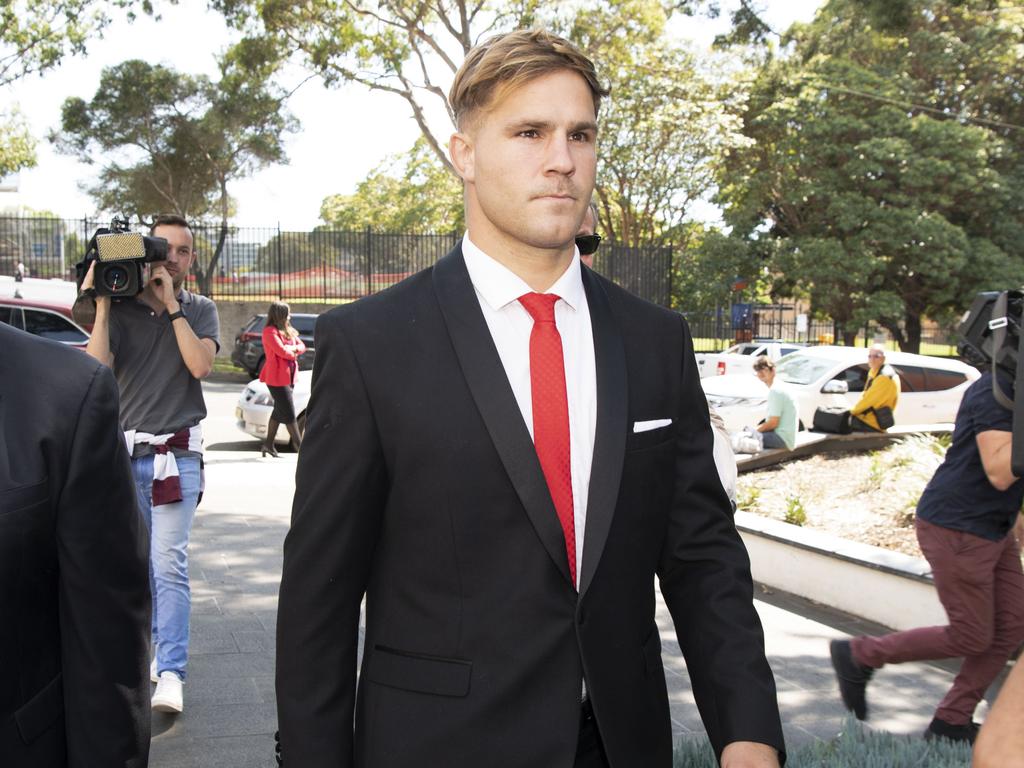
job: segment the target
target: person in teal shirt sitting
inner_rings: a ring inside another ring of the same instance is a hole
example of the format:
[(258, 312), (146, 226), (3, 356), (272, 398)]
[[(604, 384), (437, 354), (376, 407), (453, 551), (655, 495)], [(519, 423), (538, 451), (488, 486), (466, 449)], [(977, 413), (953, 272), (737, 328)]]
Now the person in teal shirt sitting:
[(785, 448), (790, 450), (794, 449), (798, 423), (796, 406), (790, 394), (783, 389), (773, 386), (776, 374), (775, 365), (767, 356), (760, 356), (754, 363), (754, 374), (769, 388), (766, 419), (756, 428), (762, 435), (764, 448)]

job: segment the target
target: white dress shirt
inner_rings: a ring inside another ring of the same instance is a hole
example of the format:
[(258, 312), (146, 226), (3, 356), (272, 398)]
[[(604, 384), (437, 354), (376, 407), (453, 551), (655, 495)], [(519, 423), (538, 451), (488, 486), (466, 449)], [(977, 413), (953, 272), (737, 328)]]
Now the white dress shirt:
[[(553, 293), (561, 297), (555, 304), (555, 323), (561, 337), (565, 369), (570, 436), (571, 479), (573, 498), (578, 588), (584, 555), (583, 548), (597, 411), (596, 369), (591, 319), (582, 280), (578, 250), (565, 272), (545, 293)], [(519, 297), (533, 291), (527, 283), (506, 267), (486, 254), (471, 242), (468, 233), (463, 238), (462, 249), (466, 266), (482, 311), (523, 418), (532, 438), (533, 430), (529, 343), (533, 325), (533, 318), (518, 301)]]

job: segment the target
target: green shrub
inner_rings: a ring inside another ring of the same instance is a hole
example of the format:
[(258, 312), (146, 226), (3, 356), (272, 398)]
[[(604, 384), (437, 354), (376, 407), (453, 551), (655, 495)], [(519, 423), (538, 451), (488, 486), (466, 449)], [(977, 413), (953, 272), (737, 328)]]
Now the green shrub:
[(745, 491), (742, 497), (738, 499), (737, 508), (747, 511), (751, 511), (757, 507), (761, 491), (757, 486), (750, 486)]
[(803, 526), (807, 519), (805, 507), (799, 497), (791, 495), (786, 497), (786, 511), (784, 517), (785, 522), (798, 526)]
[[(942, 741), (926, 742), (919, 736), (900, 736), (887, 733), (869, 731), (863, 728), (852, 718), (848, 718), (841, 734), (831, 741), (807, 744), (791, 750), (787, 757), (787, 768), (966, 768), (971, 764), (970, 746)], [(674, 753), (673, 768), (714, 768), (717, 764), (712, 750), (706, 739), (681, 740)]]

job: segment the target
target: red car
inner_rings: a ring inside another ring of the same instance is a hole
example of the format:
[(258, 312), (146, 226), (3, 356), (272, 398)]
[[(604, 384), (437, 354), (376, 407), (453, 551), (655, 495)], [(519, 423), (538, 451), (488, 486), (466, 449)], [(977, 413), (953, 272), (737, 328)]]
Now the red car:
[(75, 295), (73, 283), (66, 285), (53, 285), (54, 281), (27, 279), (18, 283), (7, 279), (0, 282), (0, 321), (38, 336), (84, 349), (89, 339), (89, 332), (73, 320), (71, 311)]

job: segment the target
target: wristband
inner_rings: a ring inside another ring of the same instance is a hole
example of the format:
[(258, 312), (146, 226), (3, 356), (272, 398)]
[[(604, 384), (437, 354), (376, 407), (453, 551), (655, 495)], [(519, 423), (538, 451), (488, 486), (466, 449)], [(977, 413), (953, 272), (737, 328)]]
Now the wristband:
[(177, 319), (185, 317), (184, 313), (180, 309), (173, 313), (169, 314), (169, 322), (173, 323)]

